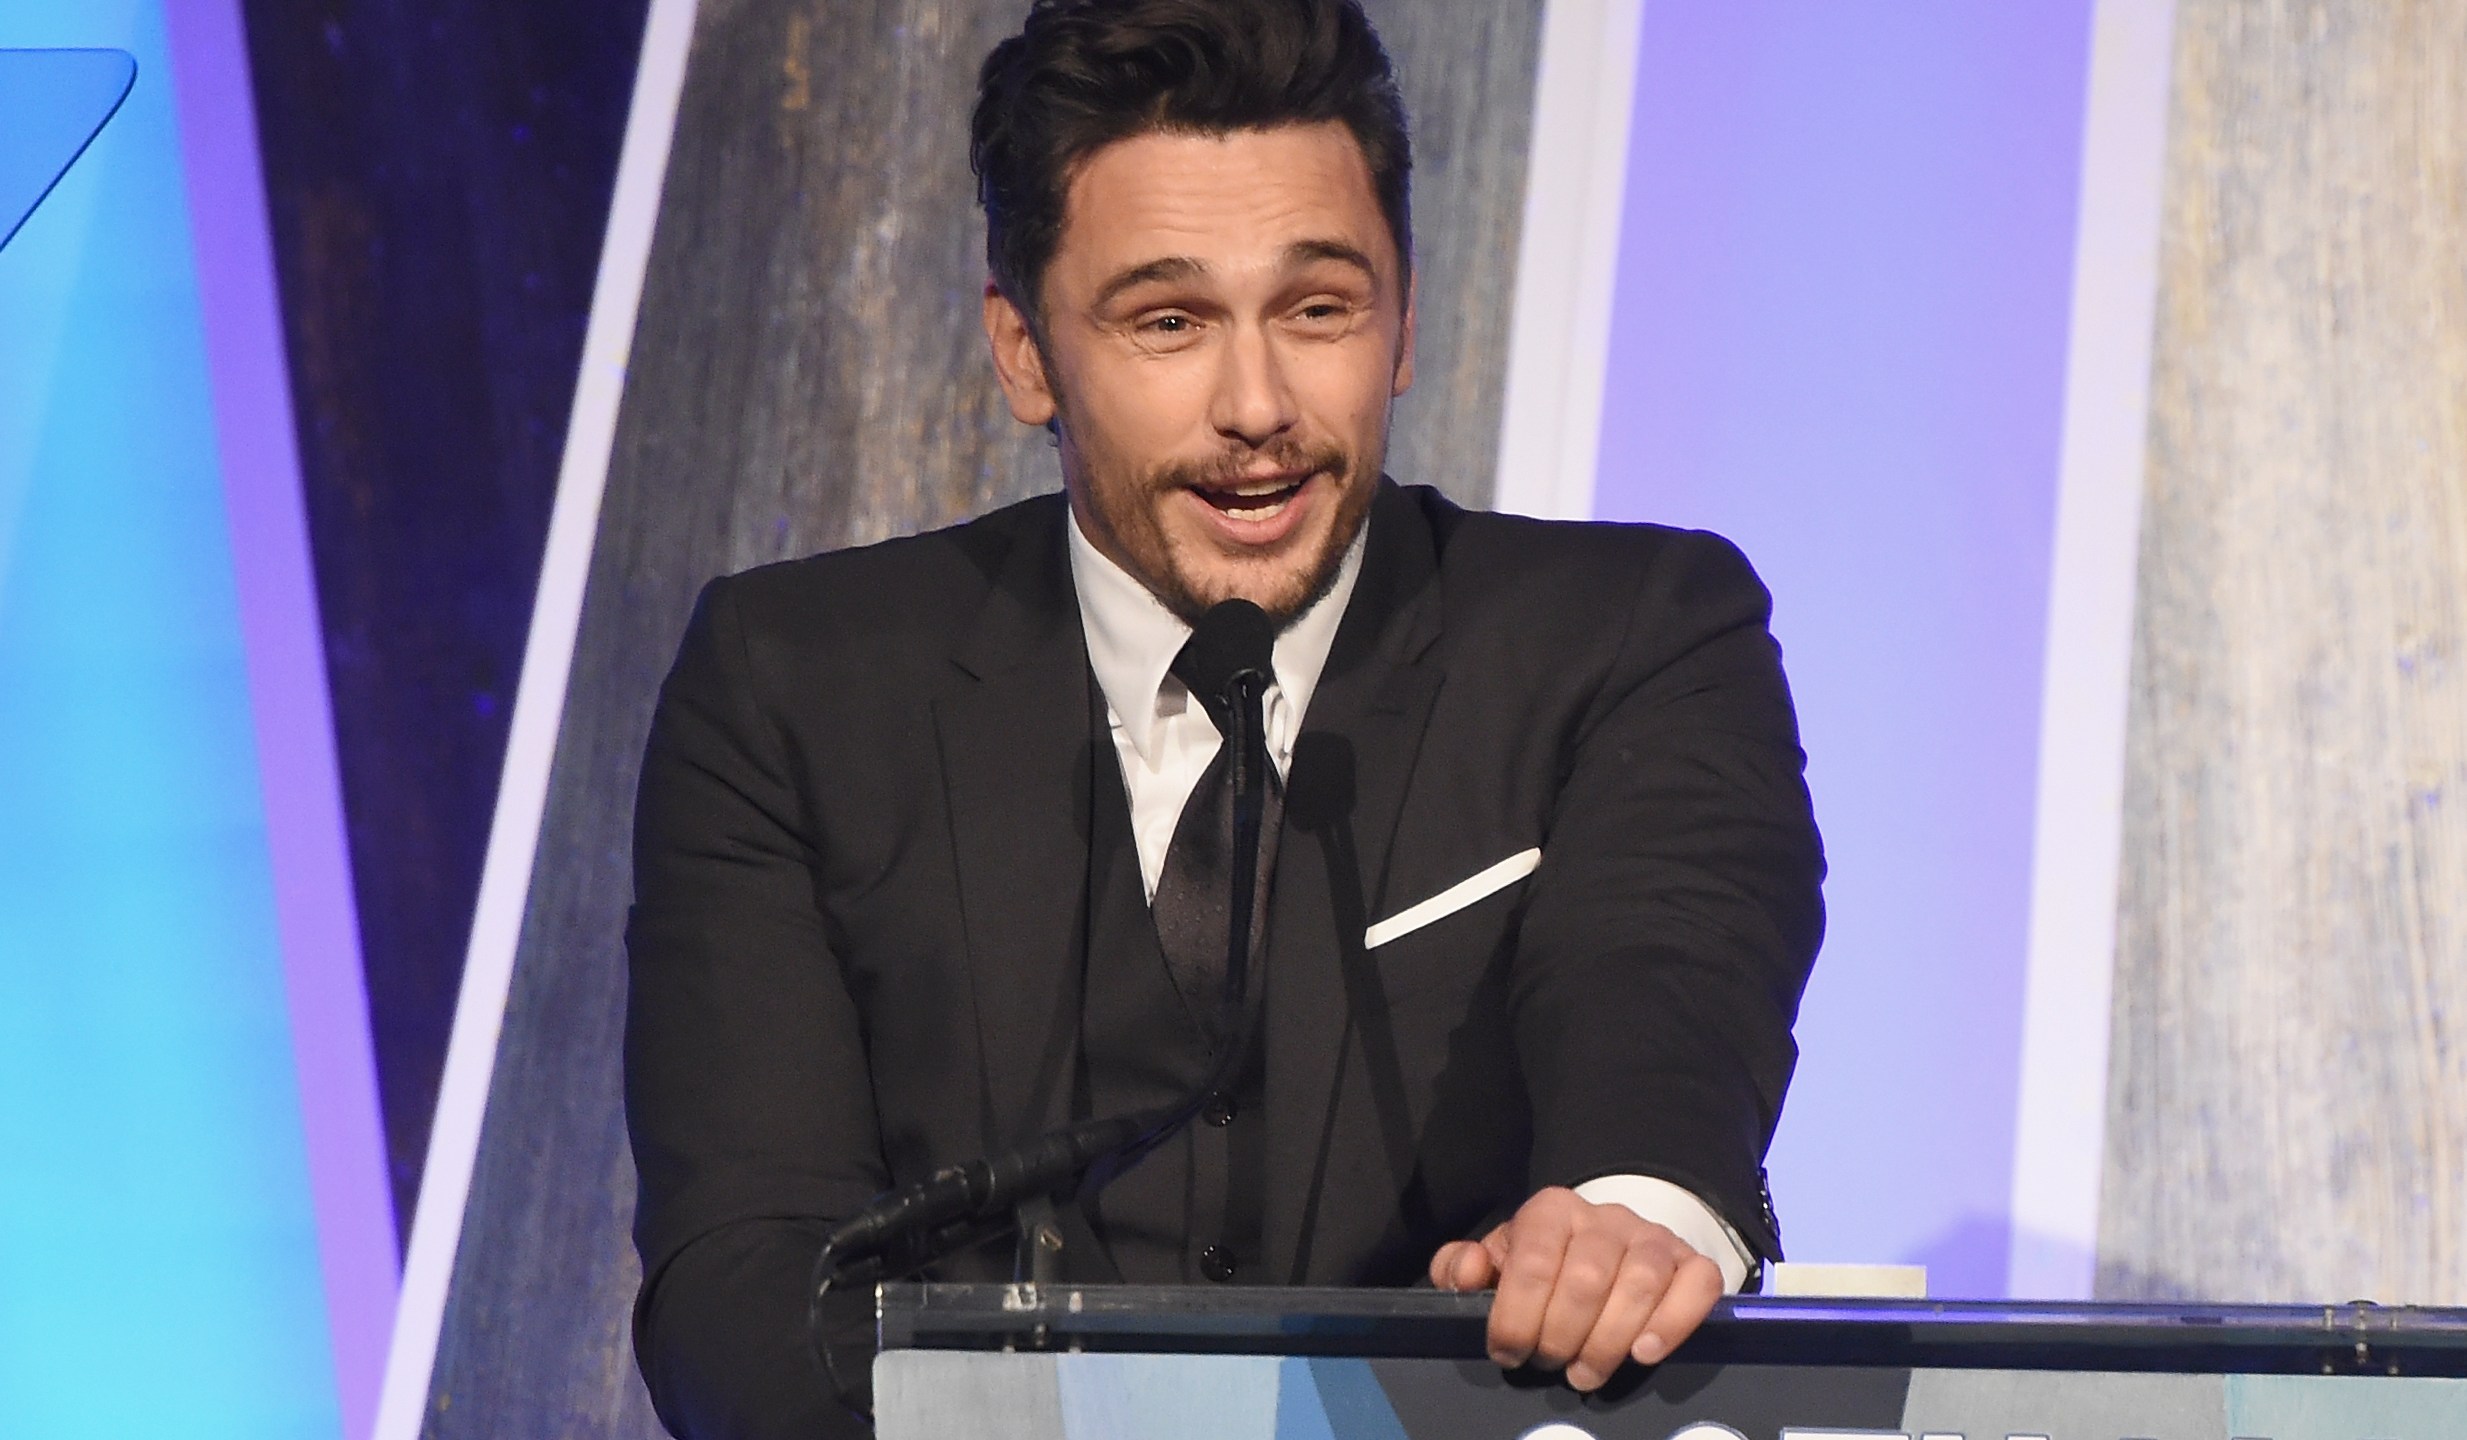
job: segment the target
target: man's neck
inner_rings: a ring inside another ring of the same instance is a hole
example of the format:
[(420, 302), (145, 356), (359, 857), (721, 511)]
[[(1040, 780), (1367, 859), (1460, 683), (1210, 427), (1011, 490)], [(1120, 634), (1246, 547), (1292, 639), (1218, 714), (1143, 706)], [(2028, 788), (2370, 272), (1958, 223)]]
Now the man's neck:
[[(1192, 630), (1133, 575), (1099, 551), (1080, 527), (1075, 513), (1069, 521), (1069, 555), (1091, 665), (1116, 720), (1129, 728), (1134, 743), (1144, 757), (1148, 752), (1148, 733), (1171, 662)], [(1325, 593), (1284, 627), (1275, 644), (1274, 661), (1278, 688), (1283, 691), (1295, 730), (1315, 689), (1359, 577), (1369, 531), (1367, 520), (1348, 546)]]

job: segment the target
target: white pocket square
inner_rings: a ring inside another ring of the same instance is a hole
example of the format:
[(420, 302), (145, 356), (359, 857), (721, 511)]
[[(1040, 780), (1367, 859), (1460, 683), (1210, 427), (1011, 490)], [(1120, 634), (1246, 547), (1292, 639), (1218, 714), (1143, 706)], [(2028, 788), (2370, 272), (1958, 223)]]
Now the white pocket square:
[(1542, 850), (1534, 847), (1511, 856), (1386, 919), (1371, 925), (1365, 933), (1365, 949), (1377, 948), (1473, 904), (1533, 873), (1541, 862)]

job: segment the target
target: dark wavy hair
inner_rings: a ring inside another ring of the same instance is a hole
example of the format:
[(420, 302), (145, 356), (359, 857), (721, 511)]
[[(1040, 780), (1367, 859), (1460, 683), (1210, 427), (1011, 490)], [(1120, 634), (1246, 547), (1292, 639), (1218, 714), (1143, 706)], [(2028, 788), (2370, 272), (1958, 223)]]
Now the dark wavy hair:
[(1407, 119), (1388, 55), (1356, 0), (1035, 0), (1020, 33), (996, 46), (983, 64), (971, 130), (971, 160), (987, 222), (987, 260), (995, 283), (1035, 323), (1042, 319), (1040, 283), (1062, 235), (1067, 186), (1078, 163), (1109, 143), (1150, 132), (1220, 133), (1332, 121), (1344, 122), (1362, 148), (1381, 210), (1406, 269), (1411, 271), (1410, 144)]

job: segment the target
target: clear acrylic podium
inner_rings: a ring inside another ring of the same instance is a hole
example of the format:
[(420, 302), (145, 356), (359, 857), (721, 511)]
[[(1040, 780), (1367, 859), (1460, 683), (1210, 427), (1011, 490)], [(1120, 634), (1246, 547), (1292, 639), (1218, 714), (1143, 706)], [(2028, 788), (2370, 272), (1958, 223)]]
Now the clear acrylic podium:
[(2004, 1440), (2467, 1440), (2467, 1310), (2338, 1306), (2288, 1307), (1813, 1300), (1745, 1297), (1727, 1301), (1669, 1361), (1649, 1371), (1630, 1367), (1594, 1397), (1581, 1397), (1550, 1377), (1502, 1373), (1483, 1356), (1488, 1297), (1405, 1290), (899, 1285), (882, 1287), (875, 1393), (880, 1440), (999, 1436), (1028, 1440), (1767, 1440), (1824, 1440), (1853, 1436)]

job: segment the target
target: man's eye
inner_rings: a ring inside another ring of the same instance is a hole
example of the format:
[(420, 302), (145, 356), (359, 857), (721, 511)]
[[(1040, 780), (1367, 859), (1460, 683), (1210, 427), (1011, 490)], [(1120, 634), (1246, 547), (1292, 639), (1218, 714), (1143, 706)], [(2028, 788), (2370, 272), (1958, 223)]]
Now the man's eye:
[(1188, 333), (1193, 327), (1193, 322), (1189, 316), (1175, 314), (1154, 317), (1147, 322), (1145, 328), (1155, 333), (1167, 335), (1178, 335)]

